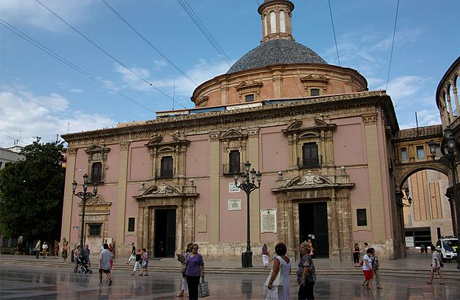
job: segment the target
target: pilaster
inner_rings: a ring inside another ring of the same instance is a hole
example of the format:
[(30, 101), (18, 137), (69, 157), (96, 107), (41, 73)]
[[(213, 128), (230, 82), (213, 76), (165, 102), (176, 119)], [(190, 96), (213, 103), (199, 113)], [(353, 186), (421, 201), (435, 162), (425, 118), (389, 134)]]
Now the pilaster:
[(120, 142), (119, 169), (118, 190), (117, 203), (116, 242), (120, 245), (124, 243), (125, 230), (126, 222), (125, 218), (126, 216), (126, 200), (127, 178), (129, 146), (129, 142)]
[(371, 219), (373, 238), (373, 242), (380, 242), (386, 240), (385, 229), (385, 222), (382, 183), (380, 154), (377, 123), (378, 117), (377, 113), (373, 114), (363, 115), (363, 117), (365, 128), (365, 135), (366, 143), (369, 180)]
[(209, 219), (209, 243), (218, 243), (220, 239), (220, 171), (221, 167), (220, 162), (220, 145), (219, 132), (210, 133), (210, 196)]
[(65, 188), (64, 194), (63, 205), (63, 214), (61, 232), (61, 242), (65, 237), (67, 241), (70, 241), (71, 228), (73, 193), (72, 183), (75, 178), (75, 170), (77, 149), (67, 149), (67, 160)]
[[(251, 231), (251, 240), (256, 243), (260, 243), (260, 194), (258, 189), (252, 192), (250, 196)], [(248, 131), (249, 138), (248, 136), (248, 159), (251, 164), (251, 168), (254, 168), (256, 170), (260, 170), (259, 165), (259, 128), (250, 128)], [(263, 183), (263, 177), (262, 179), (262, 185)]]

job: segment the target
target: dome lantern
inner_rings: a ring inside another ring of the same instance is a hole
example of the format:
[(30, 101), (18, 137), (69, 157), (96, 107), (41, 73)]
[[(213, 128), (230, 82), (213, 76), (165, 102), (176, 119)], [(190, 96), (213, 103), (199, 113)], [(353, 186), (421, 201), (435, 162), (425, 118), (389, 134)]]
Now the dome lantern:
[(261, 16), (262, 24), (262, 37), (261, 43), (271, 40), (281, 39), (294, 41), (292, 34), (292, 14), (291, 14), (294, 9), (294, 4), (287, 0), (265, 0), (263, 4), (262, 3), (258, 9), (258, 11)]

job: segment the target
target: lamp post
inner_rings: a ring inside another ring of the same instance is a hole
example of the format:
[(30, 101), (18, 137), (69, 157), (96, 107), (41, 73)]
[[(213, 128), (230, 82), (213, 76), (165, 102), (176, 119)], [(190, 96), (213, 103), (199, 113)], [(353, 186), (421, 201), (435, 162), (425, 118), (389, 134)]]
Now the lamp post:
[[(442, 151), (444, 155), (437, 161), (449, 167), (451, 172), (452, 176), (453, 189), (454, 199), (453, 199), (456, 212), (457, 233), (457, 237), (459, 245), (457, 247), (457, 269), (460, 269), (460, 208), (460, 204), (458, 196), (457, 183), (457, 174), (456, 170), (459, 163), (457, 160), (455, 151), (456, 149), (456, 142), (453, 136), (453, 132), (451, 128), (445, 128), (444, 133), (444, 138)], [(435, 158), (436, 152), (436, 144), (432, 139), (429, 143), (430, 152)]]
[[(262, 174), (258, 171), (253, 170), (255, 169), (250, 170), (251, 165), (248, 160), (245, 165), (245, 170), (241, 177), (241, 183), (238, 183), (238, 174), (234, 173), (234, 177), (235, 187), (242, 189), (246, 193), (247, 197), (247, 243), (246, 252), (242, 253), (242, 268), (252, 267), (252, 255), (250, 243), (250, 193), (255, 190), (260, 188)], [(257, 178), (257, 183), (255, 182)]]
[(73, 194), (81, 199), (82, 199), (82, 205), (83, 203), (82, 212), (82, 217), (81, 234), (80, 245), (80, 249), (83, 249), (84, 237), (85, 228), (84, 224), (85, 214), (85, 208), (86, 202), (97, 195), (98, 184), (96, 183), (93, 184), (93, 191), (92, 193), (87, 191), (88, 189), (88, 175), (85, 173), (83, 176), (83, 192), (76, 192), (77, 184), (78, 183), (74, 180), (72, 184), (73, 190)]

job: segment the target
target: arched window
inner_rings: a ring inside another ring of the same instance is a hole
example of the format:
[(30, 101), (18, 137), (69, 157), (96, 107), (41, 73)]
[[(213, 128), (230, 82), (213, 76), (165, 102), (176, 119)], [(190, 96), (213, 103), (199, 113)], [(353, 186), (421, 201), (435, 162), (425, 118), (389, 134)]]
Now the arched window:
[(267, 24), (267, 16), (265, 15), (263, 19), (264, 32), (266, 36), (267, 35), (269, 34)]
[(270, 25), (271, 33), (276, 33), (276, 17), (275, 12), (271, 12), (270, 15)]
[(281, 33), (285, 33), (286, 31), (285, 19), (285, 15), (284, 11), (280, 11), (280, 31)]

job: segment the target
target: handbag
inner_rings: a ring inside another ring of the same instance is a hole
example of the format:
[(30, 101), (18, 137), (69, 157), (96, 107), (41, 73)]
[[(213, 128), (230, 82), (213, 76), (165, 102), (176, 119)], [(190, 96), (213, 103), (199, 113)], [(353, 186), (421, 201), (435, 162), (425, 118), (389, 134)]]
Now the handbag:
[[(283, 278), (281, 273), (281, 269), (280, 268), (277, 275), (272, 283), (273, 288), (274, 287), (278, 287), (283, 285)], [(269, 282), (273, 272), (273, 270), (272, 269), (264, 285), (267, 286), (269, 285)]]
[(268, 289), (265, 299), (266, 300), (279, 300), (278, 293), (278, 288), (271, 288), (273, 289)]
[(200, 283), (198, 287), (199, 297), (202, 298), (210, 296), (210, 293), (208, 283), (203, 276)]
[(444, 263), (442, 262), (440, 262), (440, 266), (441, 268), (444, 267)]

